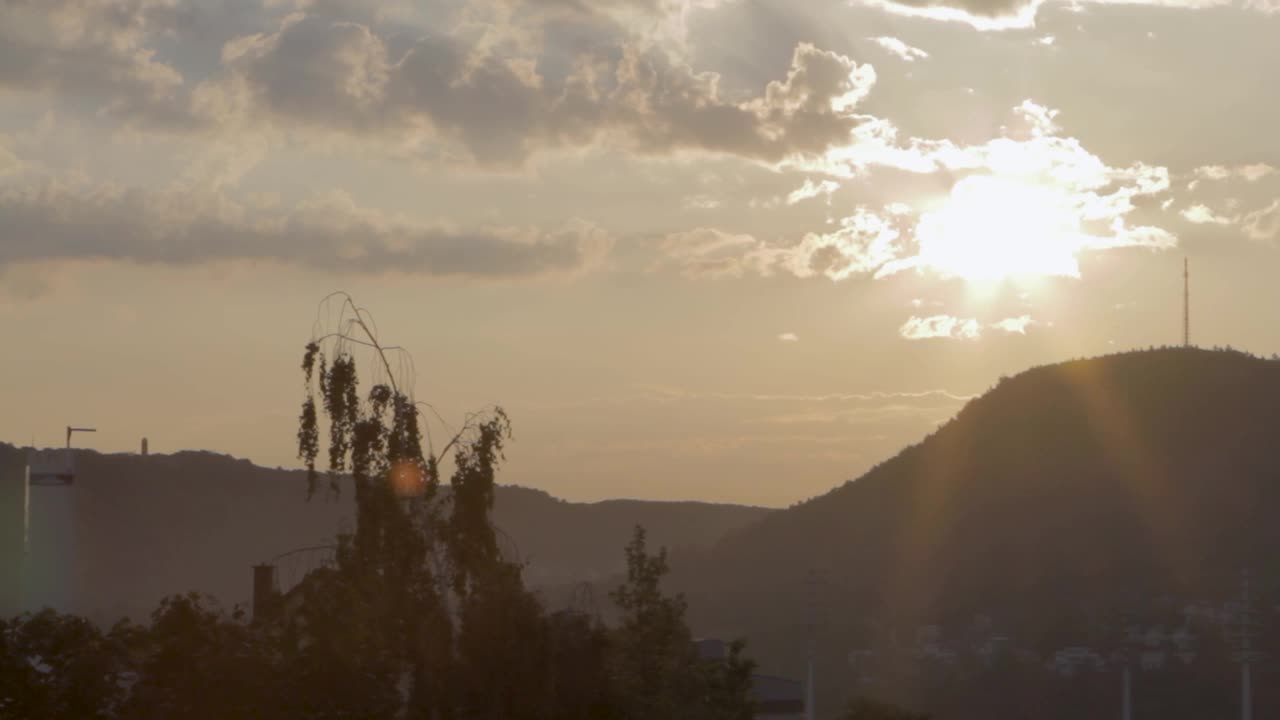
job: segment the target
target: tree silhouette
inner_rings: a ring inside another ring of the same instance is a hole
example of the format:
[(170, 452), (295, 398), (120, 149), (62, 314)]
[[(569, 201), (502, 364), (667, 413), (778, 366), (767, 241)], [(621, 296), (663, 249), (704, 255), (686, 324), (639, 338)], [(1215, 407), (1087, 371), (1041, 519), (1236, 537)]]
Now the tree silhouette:
[[(320, 420), (327, 422), (329, 490), (336, 491), (339, 474), (350, 474), (355, 493), (356, 525), (354, 536), (340, 543), (328, 607), (355, 637), (345, 650), (366, 668), (376, 668), (369, 682), (390, 692), (407, 684), (404, 710), (412, 716), (448, 718), (474, 702), (465, 695), (465, 684), (449, 681), (477, 661), (464, 655), (474, 644), (477, 608), (498, 601), (528, 607), (518, 570), (502, 561), (489, 515), (493, 502), (495, 476), (512, 426), (501, 407), (469, 416), (437, 456), (419, 422), (421, 406), (412, 396), (412, 363), (401, 349), (382, 345), (370, 314), (341, 292), (324, 301), (340, 301), (336, 326), (317, 336), (306, 346), (302, 366), (306, 390), (298, 430), (299, 454), (308, 467), (309, 492), (316, 491), (316, 461), (321, 449)], [(354, 347), (371, 350), (375, 380), (366, 392), (361, 392)], [(441, 457), (454, 468), (446, 498), (440, 492)], [(402, 372), (393, 372), (391, 357), (395, 355)], [(493, 593), (510, 594), (496, 601)]]
[(622, 621), (615, 634), (614, 679), (627, 717), (636, 720), (655, 720), (671, 718), (707, 718), (745, 720), (752, 717), (751, 674), (754, 665), (743, 656), (741, 643), (733, 643), (725, 660), (704, 660), (699, 658), (684, 616), (687, 606), (683, 596), (664, 596), (660, 582), (669, 570), (665, 547), (652, 555), (647, 552), (645, 530), (638, 525), (626, 550), (627, 580), (610, 594), (622, 612)]
[(46, 609), (0, 622), (0, 718), (72, 717), (89, 719), (114, 717), (124, 696), (122, 685), (127, 672), (117, 634), (106, 635), (88, 620)]

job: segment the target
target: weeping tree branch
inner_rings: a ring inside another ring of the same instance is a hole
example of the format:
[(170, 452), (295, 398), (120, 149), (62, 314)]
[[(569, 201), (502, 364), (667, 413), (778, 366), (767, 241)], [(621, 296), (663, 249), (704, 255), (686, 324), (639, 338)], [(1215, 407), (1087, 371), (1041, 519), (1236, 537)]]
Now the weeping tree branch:
[[(454, 611), (467, 607), (474, 594), (515, 570), (518, 578), (519, 558), (514, 563), (504, 560), (491, 519), (496, 473), (511, 435), (509, 418), (500, 406), (466, 414), (456, 432), (431, 404), (414, 400), (415, 370), (412, 357), (403, 347), (382, 344), (374, 317), (345, 292), (334, 292), (320, 301), (311, 340), (307, 343), (302, 363), (305, 393), (298, 428), (299, 457), (307, 463), (309, 494), (315, 492), (317, 458), (321, 450), (320, 415), (328, 422), (328, 467), (331, 491), (336, 492), (339, 473), (349, 473), (355, 490), (356, 524), (354, 536), (337, 552), (339, 572), (355, 598), (371, 609), (369, 633), (420, 682), (421, 698), (438, 697), (442, 689), (426, 690), (448, 673), (440, 667), (456, 649), (451, 639), (462, 630)], [(351, 349), (356, 346), (369, 349), (374, 356), (374, 384), (360, 392), (357, 363)], [(432, 502), (440, 487), (440, 459), (453, 463), (448, 504)], [(432, 416), (451, 434), (438, 456), (433, 449), (429, 428)], [(427, 452), (423, 452), (421, 427), (426, 429)]]

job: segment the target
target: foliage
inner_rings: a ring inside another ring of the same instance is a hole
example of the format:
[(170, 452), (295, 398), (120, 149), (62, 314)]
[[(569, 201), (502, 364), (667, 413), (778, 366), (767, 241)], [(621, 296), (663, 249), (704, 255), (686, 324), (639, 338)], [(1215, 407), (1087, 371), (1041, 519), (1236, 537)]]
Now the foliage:
[(61, 614), (47, 609), (34, 614), (26, 614), (6, 622), (0, 620), (0, 718), (72, 717), (81, 718), (114, 718), (124, 694), (122, 684), (126, 678), (117, 634), (105, 635), (92, 623), (82, 618)]
[(273, 685), (274, 657), (264, 638), (246, 625), (239, 613), (228, 619), (216, 610), (209, 599), (194, 593), (167, 597), (153, 613), (148, 629), (128, 627), (121, 633), (123, 644), (136, 675), (123, 709), (122, 716), (139, 720), (177, 717), (212, 720), (230, 717), (251, 717), (271, 707), (275, 692)]
[(632, 540), (626, 548), (627, 581), (611, 593), (611, 597), (622, 612), (622, 620), (615, 637), (614, 676), (627, 718), (634, 720), (665, 720), (671, 718), (719, 718), (739, 720), (752, 717), (753, 701), (750, 692), (750, 680), (753, 664), (742, 656), (742, 644), (734, 643), (727, 659), (705, 661), (699, 658), (685, 620), (686, 602), (682, 596), (665, 596), (661, 589), (661, 580), (669, 571), (665, 547), (652, 556), (647, 552), (645, 529), (636, 526)]

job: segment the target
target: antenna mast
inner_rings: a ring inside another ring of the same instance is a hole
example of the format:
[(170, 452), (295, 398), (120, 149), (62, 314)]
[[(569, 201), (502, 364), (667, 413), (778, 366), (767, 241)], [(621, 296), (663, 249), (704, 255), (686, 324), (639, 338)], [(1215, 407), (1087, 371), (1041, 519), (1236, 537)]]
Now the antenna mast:
[(1189, 263), (1188, 259), (1184, 257), (1184, 325), (1183, 329), (1184, 333), (1183, 342), (1183, 346), (1187, 348), (1191, 347), (1190, 338), (1190, 316), (1189, 271)]

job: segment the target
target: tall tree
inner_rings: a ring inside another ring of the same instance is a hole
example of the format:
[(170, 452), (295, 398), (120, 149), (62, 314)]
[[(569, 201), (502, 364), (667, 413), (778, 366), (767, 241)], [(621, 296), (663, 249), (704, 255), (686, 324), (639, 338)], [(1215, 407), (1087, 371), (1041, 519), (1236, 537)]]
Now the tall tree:
[(649, 555), (644, 528), (637, 526), (626, 549), (627, 580), (610, 594), (622, 613), (621, 623), (614, 635), (614, 680), (625, 716), (630, 720), (709, 719), (746, 720), (752, 717), (751, 674), (754, 665), (743, 656), (741, 643), (734, 642), (726, 659), (703, 659), (699, 657), (685, 618), (687, 604), (682, 595), (665, 595), (661, 586), (662, 579), (669, 571), (666, 548)]
[[(462, 655), (478, 641), (474, 618), (495, 602), (509, 603), (509, 610), (524, 606), (523, 617), (535, 617), (519, 579), (519, 569), (505, 566), (490, 521), (496, 475), (511, 425), (501, 407), (469, 416), (437, 454), (420, 419), (424, 406), (413, 398), (411, 362), (399, 348), (382, 345), (369, 314), (343, 293), (325, 300), (338, 302), (337, 325), (318, 335), (306, 347), (302, 367), (306, 390), (298, 430), (299, 456), (307, 463), (310, 492), (317, 490), (322, 421), (327, 423), (329, 490), (337, 491), (339, 475), (350, 475), (355, 494), (356, 526), (353, 537), (339, 546), (337, 571), (324, 602), (351, 637), (348, 649), (364, 668), (374, 668), (369, 686), (402, 689), (403, 711), (413, 718), (452, 718), (475, 701), (464, 695), (466, 684), (458, 681), (465, 667), (475, 671), (475, 660)], [(354, 349), (368, 349), (375, 381), (366, 392), (361, 392)], [(448, 493), (441, 493), (441, 465), (453, 465)], [(499, 602), (493, 594), (506, 593)]]

